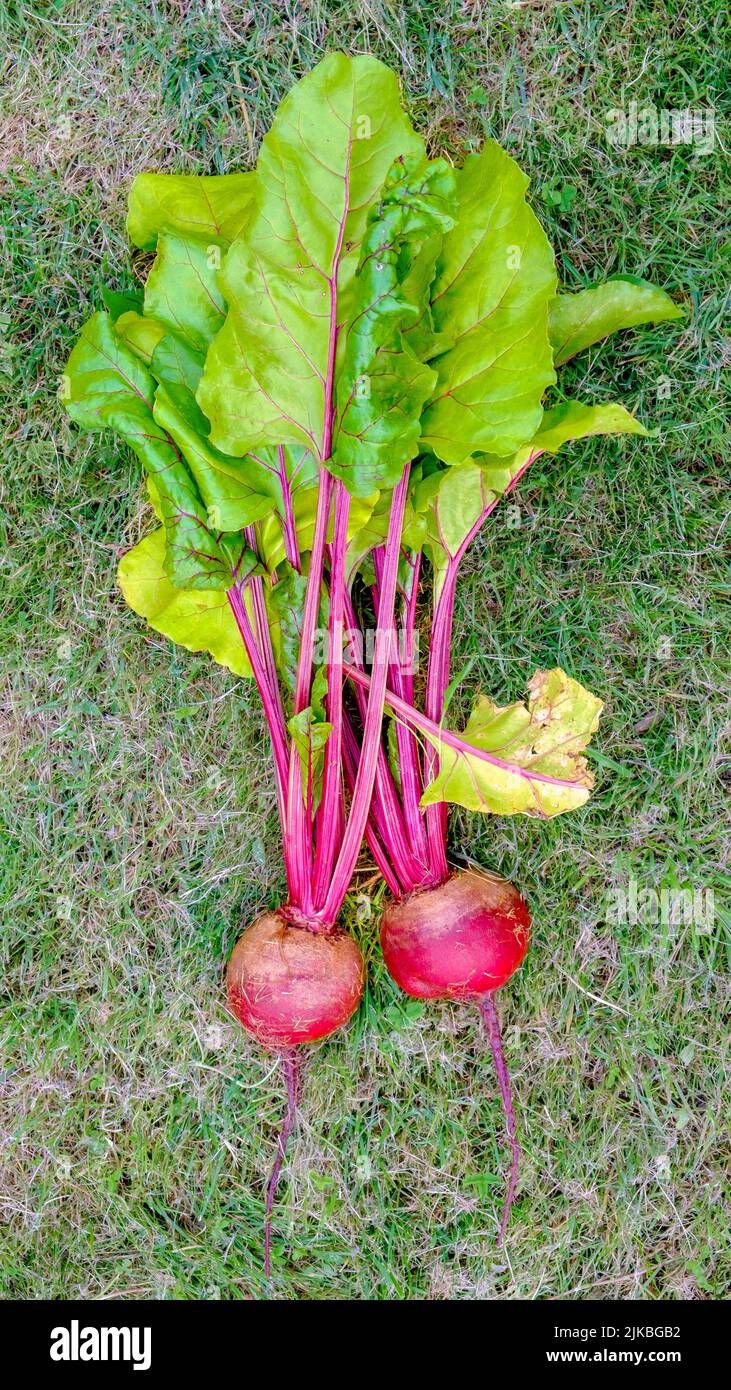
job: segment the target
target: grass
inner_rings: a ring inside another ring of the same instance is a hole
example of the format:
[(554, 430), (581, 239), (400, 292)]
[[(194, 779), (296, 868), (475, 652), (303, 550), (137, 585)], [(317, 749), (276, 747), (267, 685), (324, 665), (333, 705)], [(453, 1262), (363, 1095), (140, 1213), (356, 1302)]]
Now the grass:
[[(616, 5), (337, 4), (58, 3), (6, 6), (0, 18), (8, 188), (2, 209), (5, 288), (0, 374), (6, 405), (3, 457), (3, 841), (2, 1144), (0, 1297), (228, 1299), (262, 1295), (262, 1195), (283, 1103), (277, 1067), (235, 1029), (221, 1006), (221, 970), (239, 926), (283, 891), (266, 738), (251, 688), (142, 629), (114, 588), (117, 557), (146, 527), (135, 464), (111, 442), (82, 436), (60, 414), (55, 387), (73, 338), (106, 281), (121, 289), (130, 279), (123, 206), (131, 177), (142, 168), (214, 170), (248, 166), (283, 92), (329, 46), (371, 51), (402, 70), (407, 103), (435, 153), (497, 136), (524, 164), (568, 288), (622, 270), (649, 276), (688, 305), (685, 322), (626, 335), (571, 367), (572, 392), (624, 400), (660, 429), (657, 439), (589, 442), (537, 475), (471, 554), (462, 585), (457, 664), (475, 659), (455, 711), (478, 682), (498, 698), (518, 696), (535, 667), (560, 662), (608, 700), (596, 754), (597, 795), (583, 812), (547, 825), (453, 816), (453, 853), (514, 875), (530, 897), (537, 929), (531, 956), (501, 1001), (526, 1157), (506, 1251), (495, 1250), (506, 1155), (497, 1089), (473, 1008), (408, 1004), (386, 978), (377, 951), (378, 894), (365, 867), (347, 909), (369, 961), (368, 995), (354, 1026), (313, 1052), (276, 1221), (274, 1294), (294, 1299), (723, 1298), (731, 1288), (728, 1158), (728, 869), (722, 857), (729, 780), (720, 755), (728, 573), (723, 564), (725, 396), (722, 149), (697, 157), (689, 147), (611, 149), (603, 136), (607, 111), (630, 102), (720, 108), (721, 2)], [(713, 888), (717, 912), (712, 927), (613, 924), (607, 903), (630, 883)]]

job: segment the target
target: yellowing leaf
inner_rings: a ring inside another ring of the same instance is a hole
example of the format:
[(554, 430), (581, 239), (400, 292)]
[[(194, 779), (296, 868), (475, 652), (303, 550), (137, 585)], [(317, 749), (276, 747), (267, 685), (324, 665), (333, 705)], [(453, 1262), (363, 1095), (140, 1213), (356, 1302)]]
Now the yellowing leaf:
[(502, 815), (522, 814), (549, 817), (580, 807), (588, 799), (594, 778), (582, 753), (598, 725), (602, 702), (558, 668), (537, 672), (528, 684), (529, 702), (500, 707), (483, 695), (475, 707), (462, 735), (454, 735), (444, 729), (439, 736), (426, 731), (426, 737), (439, 753), (439, 772), (422, 796), (422, 805), (451, 802), (473, 810)]
[(183, 590), (172, 585), (164, 570), (166, 542), (164, 527), (159, 527), (123, 556), (118, 568), (118, 582), (127, 604), (154, 629), (192, 652), (207, 651), (220, 664), (240, 676), (250, 676), (251, 672), (238, 628), (224, 593), (214, 590)]

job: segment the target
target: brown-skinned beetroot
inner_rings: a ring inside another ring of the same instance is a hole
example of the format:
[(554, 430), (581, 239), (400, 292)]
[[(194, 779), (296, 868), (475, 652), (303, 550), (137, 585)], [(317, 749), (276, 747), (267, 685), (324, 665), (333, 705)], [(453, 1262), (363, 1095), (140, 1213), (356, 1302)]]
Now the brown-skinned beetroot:
[(352, 938), (340, 929), (315, 930), (288, 920), (281, 912), (263, 913), (240, 937), (230, 958), (227, 974), (228, 1007), (246, 1029), (267, 1047), (280, 1050), (323, 1038), (348, 1021), (360, 1003), (364, 985), (364, 970), (360, 951)]
[(382, 920), (381, 937), (384, 960), (391, 975), (405, 992), (419, 998), (461, 997), (479, 995), (500, 988), (521, 964), (529, 945), (530, 917), (527, 906), (517, 889), (504, 880), (468, 869), (454, 874), (438, 888), (424, 890), (389, 905)]

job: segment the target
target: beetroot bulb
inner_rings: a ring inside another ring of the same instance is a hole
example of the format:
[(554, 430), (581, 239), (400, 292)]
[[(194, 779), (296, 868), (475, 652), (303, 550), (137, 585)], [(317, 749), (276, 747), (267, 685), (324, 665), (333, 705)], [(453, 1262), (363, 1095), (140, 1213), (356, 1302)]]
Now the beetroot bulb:
[(525, 902), (515, 886), (501, 879), (471, 869), (454, 872), (438, 886), (420, 889), (389, 904), (382, 918), (381, 941), (385, 964), (397, 984), (408, 994), (421, 999), (473, 998), (481, 1013), (494, 1059), (512, 1154), (511, 1168), (498, 1239), (498, 1248), (504, 1239), (518, 1176), (520, 1156), (513, 1103), (494, 996), (520, 966), (529, 946), (530, 916)]
[(229, 960), (227, 972), (227, 997), (229, 1010), (260, 1043), (279, 1054), (287, 1092), (287, 1107), (278, 1139), (276, 1156), (267, 1186), (265, 1209), (265, 1274), (269, 1278), (271, 1255), (271, 1214), (286, 1147), (295, 1122), (300, 1078), (298, 1047), (326, 1037), (348, 1021), (360, 1003), (364, 985), (364, 970), (361, 954), (353, 938), (337, 927), (315, 929), (315, 925), (292, 919), (282, 910), (261, 914), (241, 935)]
[(228, 1007), (245, 1028), (267, 1047), (279, 1051), (322, 1039), (347, 1022), (358, 1007), (363, 992), (364, 974), (361, 954), (354, 940), (341, 929), (317, 930), (289, 919), (282, 910), (263, 914), (240, 936), (229, 961), (227, 976)]

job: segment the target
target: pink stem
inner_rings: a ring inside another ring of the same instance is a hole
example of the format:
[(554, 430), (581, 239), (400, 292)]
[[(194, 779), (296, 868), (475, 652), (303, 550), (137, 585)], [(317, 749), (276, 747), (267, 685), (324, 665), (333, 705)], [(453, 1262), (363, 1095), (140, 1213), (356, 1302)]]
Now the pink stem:
[[(318, 504), (305, 600), (293, 712), (299, 714), (309, 704), (315, 632), (320, 601), (333, 481), (332, 475), (321, 465), (319, 475)], [(297, 876), (297, 898), (293, 903), (310, 917), (313, 909), (313, 847), (309, 811), (311, 807), (311, 784), (308, 780), (307, 818), (302, 794), (298, 751), (292, 739), (290, 753), (287, 834), (290, 840), (290, 849)], [(319, 457), (320, 465), (325, 464), (331, 457), (335, 414), (334, 397), (338, 332), (337, 313), (337, 276), (349, 206), (350, 188), (350, 152), (352, 141), (351, 131), (344, 182), (343, 203), (330, 271), (327, 279), (329, 302), (329, 325), (327, 369), (323, 387), (324, 395), (323, 428)]]
[(380, 589), (383, 567), (383, 562), (384, 546), (374, 547), (371, 555), (374, 571), (374, 582), (371, 588), (375, 616), (377, 621), (380, 601)]
[[(287, 738), (285, 718), (267, 616), (262, 576), (256, 575), (249, 580), (249, 589), (252, 596), (256, 634), (271, 697), (276, 706), (276, 712), (278, 737), (286, 748)], [(293, 869), (289, 857), (290, 846), (286, 837), (283, 833), (283, 855), (288, 891), (292, 882)], [(279, 792), (279, 777), (278, 779), (278, 793), (280, 805), (280, 817), (284, 826), (284, 791)], [(252, 533), (250, 544), (254, 548), (254, 537)]]
[(331, 549), (330, 600), (328, 644), (328, 679), (327, 710), (331, 731), (325, 747), (323, 770), (322, 798), (317, 819), (317, 839), (313, 883), (313, 901), (316, 907), (321, 906), (327, 892), (335, 856), (339, 825), (338, 808), (342, 797), (341, 764), (343, 709), (343, 648), (345, 589), (345, 566), (350, 500), (348, 493), (341, 481), (335, 483), (335, 515), (333, 541)]
[[(309, 703), (315, 635), (320, 603), (333, 480), (327, 470), (320, 469), (317, 510), (303, 614), (299, 655), (294, 698), (294, 714), (300, 713)], [(290, 899), (293, 905), (309, 916), (312, 908), (312, 837), (309, 822), (308, 809), (302, 789), (302, 774), (298, 749), (293, 738), (290, 745), (287, 791), (287, 815), (284, 824), (285, 855), (292, 868)], [(308, 785), (308, 804), (311, 789)]]
[(499, 1018), (492, 993), (486, 993), (479, 999), (478, 1004), (484, 1022), (491, 1047), (501, 1095), (512, 1156), (509, 1182), (504, 1204), (497, 1246), (501, 1247), (506, 1233), (518, 1178), (521, 1152), (517, 1138), (515, 1113), (512, 1098), (508, 1068), (504, 1056)]
[[(276, 699), (279, 711), (279, 720), (284, 738), (286, 729), (280, 691), (266, 610), (263, 576), (254, 574), (248, 582), (251, 595), (258, 643), (262, 656), (270, 689)], [(257, 552), (257, 543), (254, 526), (244, 529), (247, 543), (252, 551)]]
[(381, 733), (395, 601), (401, 535), (410, 470), (408, 464), (393, 493), (381, 592), (379, 619), (376, 632), (374, 655), (359, 767), (344, 836), (327, 895), (320, 915), (325, 924), (334, 922), (341, 907), (354, 870), (367, 821), (381, 744)]
[(421, 552), (414, 552), (411, 564), (412, 570), (410, 588), (405, 602), (403, 620), (403, 627), (406, 637), (404, 645), (404, 660), (402, 676), (402, 689), (399, 693), (411, 703), (413, 702), (414, 684), (413, 662), (414, 658), (414, 642), (416, 626), (416, 614), (421, 564)]
[(333, 483), (332, 475), (324, 468), (320, 470), (317, 508), (302, 622), (301, 639), (294, 699), (294, 713), (298, 714), (307, 707), (309, 700), (314, 644), (320, 604), (327, 535), (330, 514)]
[[(425, 713), (437, 725), (443, 716), (445, 695), (449, 680), (450, 658), (458, 562), (451, 559), (438, 598), (433, 617), (425, 699)], [(430, 864), (437, 883), (444, 882), (449, 875), (446, 851), (447, 817), (447, 803), (427, 805), (426, 814)], [(438, 754), (430, 745), (425, 752), (425, 785), (435, 779), (438, 764)]]
[(285, 547), (285, 552), (288, 562), (297, 572), (301, 572), (301, 565), (293, 509), (291, 489), (286, 469), (286, 464), (283, 446), (279, 445), (278, 450), (280, 483), (282, 488), (283, 510), (283, 535)]
[(286, 794), (289, 757), (282, 719), (281, 706), (278, 689), (276, 697), (270, 687), (264, 662), (258, 648), (246, 609), (241, 588), (235, 584), (227, 593), (227, 598), (237, 623), (259, 692), (270, 733), (275, 765), (276, 786), (280, 818), (283, 826), (286, 822)]
[[(450, 662), (457, 575), (462, 558), (484, 523), (502, 499), (514, 489), (530, 465), (544, 451), (538, 450), (531, 454), (510, 481), (504, 492), (485, 505), (480, 515), (455, 553), (449, 556), (446, 574), (435, 604), (427, 678), (425, 709), (427, 715), (436, 725), (443, 718), (444, 702), (450, 678)], [(449, 873), (446, 853), (447, 821), (447, 804), (435, 803), (427, 806), (427, 832), (432, 870), (440, 883)], [(435, 779), (438, 769), (438, 755), (435, 749), (428, 748), (425, 757), (425, 784)]]
[[(401, 885), (395, 896), (400, 896), (422, 886), (427, 869), (415, 861), (408, 844), (397, 791), (385, 756), (381, 748), (367, 825), (371, 824), (390, 859), (393, 873), (400, 879)], [(360, 745), (350, 722), (346, 716), (345, 729), (356, 772), (360, 757)], [(363, 691), (358, 689), (359, 703), (363, 698)]]
[[(365, 839), (381, 875), (395, 898), (399, 898), (404, 891), (374, 826), (369, 817), (365, 832)], [(352, 727), (346, 717), (344, 722), (343, 737), (343, 754), (344, 768), (351, 793), (354, 787), (360, 753), (359, 746)]]
[[(420, 801), (423, 788), (418, 746), (412, 731), (402, 723), (397, 723), (396, 732), (401, 778), (401, 799), (410, 847), (417, 860), (424, 865), (424, 887), (432, 877), (427, 868), (430, 862), (428, 842)], [(396, 693), (409, 702), (413, 702), (413, 657), (416, 605), (420, 558), (417, 554), (412, 570), (410, 593), (405, 598), (402, 617), (402, 649), (390, 670)]]
[[(378, 831), (390, 856), (393, 867), (404, 885), (404, 892), (421, 885), (428, 870), (426, 862), (418, 862), (411, 851), (404, 821), (402, 806), (382, 744), (379, 749), (371, 809)], [(354, 634), (358, 631), (357, 621), (350, 594), (346, 591), (345, 597), (347, 626), (350, 632)], [(367, 702), (364, 690), (357, 684), (355, 690), (361, 721), (365, 721)], [(359, 671), (363, 671), (363, 663), (353, 641), (348, 648), (352, 658)]]
[(282, 1053), (281, 1063), (287, 1090), (287, 1106), (283, 1123), (278, 1137), (277, 1152), (267, 1187), (265, 1210), (265, 1257), (264, 1266), (266, 1279), (270, 1278), (271, 1268), (271, 1216), (276, 1192), (288, 1140), (295, 1123), (300, 1078), (299, 1065), (296, 1053), (293, 1048), (290, 1053)]

